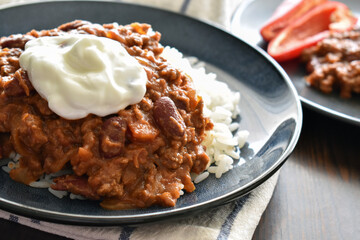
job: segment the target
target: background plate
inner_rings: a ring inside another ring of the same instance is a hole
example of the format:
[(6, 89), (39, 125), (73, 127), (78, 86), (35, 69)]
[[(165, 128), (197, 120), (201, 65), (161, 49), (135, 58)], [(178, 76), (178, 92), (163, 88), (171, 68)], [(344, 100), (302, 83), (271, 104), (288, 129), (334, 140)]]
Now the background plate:
[(195, 56), (206, 63), (209, 70), (217, 73), (219, 78), (228, 83), (232, 89), (242, 94), (240, 123), (242, 129), (247, 129), (251, 134), (242, 155), (248, 161), (240, 167), (235, 163), (234, 169), (226, 174), (218, 181), (211, 177), (198, 184), (195, 192), (181, 196), (175, 208), (166, 208), (154, 207), (146, 209), (134, 209), (118, 211), (109, 211), (102, 209), (97, 202), (65, 199), (57, 199), (45, 189), (35, 189), (12, 181), (5, 172), (0, 171), (0, 207), (16, 213), (50, 221), (78, 224), (88, 224), (105, 225), (139, 223), (182, 216), (224, 203), (247, 193), (271, 176), (281, 165), (292, 151), (298, 139), (302, 123), (302, 113), (299, 99), (295, 89), (286, 75), (278, 65), (259, 51), (230, 34), (205, 23), (174, 13), (147, 7), (114, 2), (80, 1), (67, 1), (63, 2), (44, 2), (10, 7), (0, 10), (0, 35), (5, 36), (15, 33), (24, 33), (32, 29), (44, 29), (53, 28), (63, 23), (77, 19), (87, 20), (98, 23), (108, 23), (115, 22), (126, 24), (136, 21), (150, 23), (156, 31), (162, 32), (162, 44), (174, 46), (187, 55)]
[[(305, 105), (329, 116), (360, 126), (360, 95), (358, 94), (350, 99), (344, 99), (340, 98), (339, 93), (335, 92), (331, 94), (324, 94), (306, 85), (304, 78), (306, 74), (305, 66), (297, 60), (293, 60), (281, 64), (293, 82), (297, 90), (301, 100)], [(270, 1), (266, 0), (245, 0), (234, 13), (231, 23), (231, 31), (236, 35), (240, 37), (247, 42), (253, 45), (257, 45), (265, 49), (267, 46), (259, 33), (260, 29), (270, 17), (276, 8), (283, 0), (274, 0)], [(356, 0), (339, 0), (346, 4), (356, 16), (360, 17), (360, 1)]]

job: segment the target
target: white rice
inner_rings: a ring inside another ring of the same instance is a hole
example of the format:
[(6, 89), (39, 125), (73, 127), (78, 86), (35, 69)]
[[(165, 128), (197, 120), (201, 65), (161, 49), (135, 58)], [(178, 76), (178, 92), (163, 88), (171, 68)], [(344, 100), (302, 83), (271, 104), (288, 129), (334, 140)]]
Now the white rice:
[(195, 184), (200, 182), (207, 178), (209, 176), (209, 172), (206, 171), (202, 173), (195, 177), (194, 182)]
[(70, 197), (69, 195), (70, 199), (86, 200), (86, 199), (88, 199), (83, 196), (77, 194), (71, 193), (70, 192)]
[[(212, 73), (206, 73), (203, 63), (199, 62), (195, 57), (185, 58), (176, 48), (165, 47), (164, 51), (162, 55), (170, 64), (186, 73), (192, 78), (198, 94), (204, 101), (204, 115), (210, 118), (214, 124), (213, 130), (206, 132), (207, 135), (203, 143), (211, 160), (210, 164), (206, 171), (197, 176), (193, 175), (194, 182), (198, 183), (207, 178), (211, 172), (218, 178), (219, 178), (226, 172), (232, 169), (234, 160), (240, 159), (240, 153), (237, 149), (242, 148), (246, 142), (249, 135), (247, 130), (238, 131), (234, 137), (232, 132), (237, 131), (239, 127), (239, 123), (232, 121), (240, 112), (238, 105), (240, 100), (240, 93), (231, 91), (227, 84), (216, 79), (216, 74)], [(243, 159), (239, 163), (244, 163)]]
[(55, 196), (59, 198), (62, 198), (68, 195), (68, 192), (66, 191), (53, 190), (50, 186), (48, 189), (50, 193), (51, 193)]
[(11, 170), (12, 169), (7, 166), (2, 166), (2, 170), (8, 173), (11, 171)]
[(3, 171), (7, 172), (8, 174), (14, 167), (15, 169), (18, 165), (19, 164), (18, 161), (20, 159), (21, 155), (14, 152), (12, 152), (9, 156), (9, 158), (1, 159), (0, 160), (0, 166), (2, 166)]

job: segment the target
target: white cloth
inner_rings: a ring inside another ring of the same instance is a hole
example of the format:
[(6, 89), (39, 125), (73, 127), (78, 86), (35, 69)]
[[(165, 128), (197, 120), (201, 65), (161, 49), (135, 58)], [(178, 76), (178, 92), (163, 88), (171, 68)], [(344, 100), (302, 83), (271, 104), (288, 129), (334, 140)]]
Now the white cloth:
[[(194, 239), (199, 240), (203, 239), (210, 240), (212, 239), (247, 240), (251, 239), (255, 230), (266, 207), (271, 198), (278, 178), (279, 172), (246, 196), (240, 199), (226, 205), (211, 209), (209, 211), (184, 219), (168, 222), (154, 223), (132, 227), (127, 226), (105, 227), (75, 226), (58, 224), (41, 221), (20, 216), (4, 211), (0, 210), (0, 217), (6, 219), (44, 231), (75, 239), (83, 240), (97, 239), (119, 239), (123, 240), (128, 239), (132, 240), (151, 239), (165, 240), (170, 239), (185, 239), (190, 240)], [(240, 4), (241, 0), (134, 0), (126, 2), (133, 2), (162, 8), (173, 11), (183, 13), (204, 20), (216, 23), (228, 30), (229, 29), (231, 16), (236, 6)], [(23, 0), (0, 0), (0, 4), (19, 2), (27, 2)]]

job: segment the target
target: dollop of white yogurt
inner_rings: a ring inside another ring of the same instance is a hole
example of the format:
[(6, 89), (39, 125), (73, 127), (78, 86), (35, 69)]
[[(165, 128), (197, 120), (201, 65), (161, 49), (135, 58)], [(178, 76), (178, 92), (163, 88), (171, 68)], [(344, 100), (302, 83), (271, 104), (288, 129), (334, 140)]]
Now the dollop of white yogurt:
[(47, 100), (51, 110), (60, 116), (67, 119), (79, 119), (85, 117), (91, 113), (100, 116), (104, 116), (115, 113), (129, 105), (140, 102), (145, 94), (146, 90), (147, 75), (145, 71), (135, 58), (129, 55), (124, 47), (118, 42), (108, 38), (82, 34), (73, 34), (69, 35), (37, 38), (26, 43), (25, 50), (20, 57), (20, 66), (27, 71), (30, 81), (38, 93)]

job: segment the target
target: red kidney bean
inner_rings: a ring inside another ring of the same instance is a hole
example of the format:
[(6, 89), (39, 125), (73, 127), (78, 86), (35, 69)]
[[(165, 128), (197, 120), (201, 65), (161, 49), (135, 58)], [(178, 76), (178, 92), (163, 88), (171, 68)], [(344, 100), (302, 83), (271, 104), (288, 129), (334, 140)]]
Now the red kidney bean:
[(168, 97), (162, 97), (155, 101), (153, 112), (153, 116), (156, 123), (166, 134), (169, 137), (174, 137), (172, 138), (181, 137), (184, 135), (186, 126), (182, 117), (177, 110), (177, 109), (173, 101)]

